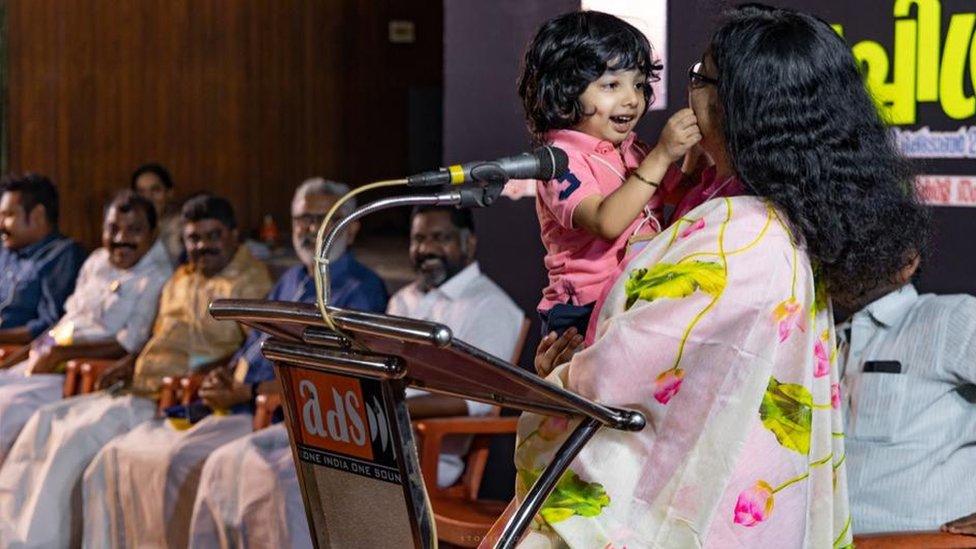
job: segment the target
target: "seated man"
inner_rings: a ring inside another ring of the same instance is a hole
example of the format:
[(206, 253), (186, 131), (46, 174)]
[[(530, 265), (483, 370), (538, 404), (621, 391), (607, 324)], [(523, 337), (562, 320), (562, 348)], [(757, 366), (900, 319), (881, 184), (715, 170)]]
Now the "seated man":
[(896, 276), (892, 285), (861, 301), (834, 295), (835, 316), (846, 321), (837, 324), (838, 362), (842, 378), (841, 401), (844, 407), (846, 460), (854, 532), (858, 534), (900, 531), (932, 531), (948, 521), (976, 511), (976, 494), (971, 475), (976, 459), (976, 300), (970, 295), (920, 295), (909, 281), (917, 268), (917, 261)]
[[(148, 421), (109, 442), (99, 453), (86, 471), (83, 488), (85, 507), (84, 537), (86, 546), (101, 547), (135, 545), (183, 547), (187, 542), (190, 515), (197, 488), (198, 472), (207, 456), (218, 447), (252, 431), (254, 395), (260, 390), (267, 393), (276, 382), (272, 364), (261, 355), (261, 346), (267, 335), (252, 330), (243, 346), (223, 368), (216, 368), (209, 374), (200, 390), (205, 409), (236, 411), (229, 415), (209, 415), (186, 429), (166, 420)], [(268, 295), (269, 300), (314, 303), (316, 298), (313, 278), (315, 236), (322, 218), (349, 187), (318, 178), (304, 182), (296, 191), (291, 207), (293, 245), (302, 263), (286, 272)], [(331, 287), (332, 304), (343, 308), (382, 312), (386, 306), (387, 296), (384, 284), (378, 276), (357, 261), (346, 245), (354, 239), (357, 226), (353, 228), (333, 252)], [(340, 213), (347, 214), (355, 208), (355, 204), (347, 201)], [(139, 490), (128, 489), (138, 484)]]
[(266, 294), (270, 286), (266, 268), (239, 245), (232, 206), (224, 199), (203, 195), (187, 201), (182, 210), (183, 236), (190, 262), (180, 267), (164, 286), (152, 336), (135, 361), (124, 360), (102, 375), (98, 385), (111, 388), (116, 380), (131, 379), (129, 391), (104, 391), (43, 406), (31, 417), (14, 444), (0, 470), (0, 540), (12, 546), (61, 547), (81, 538), (80, 484), (85, 467), (106, 442), (154, 416), (156, 407), (154, 399), (164, 376), (180, 376), (224, 363), (243, 341), (245, 333), (236, 323), (215, 321), (207, 309), (213, 298), (257, 298)]
[[(191, 547), (212, 547), (222, 544), (311, 547), (310, 537), (285, 425), (278, 424), (221, 447), (208, 458), (203, 469), (194, 510), (190, 541)], [(499, 287), (481, 273), (474, 259), (476, 244), (470, 211), (451, 208), (426, 208), (416, 210), (412, 216), (410, 257), (419, 275), (418, 280), (392, 296), (388, 313), (444, 323), (461, 339), (506, 360), (513, 354), (524, 317), (523, 313)], [(410, 390), (408, 405), (412, 418), (488, 413), (490, 405)], [(463, 471), (463, 456), (468, 442), (461, 438), (444, 449), (438, 473), (438, 484), (445, 487), (456, 481)]]
[(123, 191), (106, 206), (102, 235), (102, 247), (91, 254), (82, 267), (73, 293), (66, 302), (64, 315), (54, 327), (31, 344), (28, 358), (9, 369), (10, 375), (0, 378), (0, 464), (29, 417), (42, 405), (61, 399), (64, 376), (56, 372), (56, 367), (73, 358), (118, 358), (138, 352), (149, 337), (162, 286), (173, 272), (163, 245), (155, 238), (156, 216), (151, 203), (130, 191)]
[(77, 273), (85, 257), (85, 251), (76, 243), (58, 232), (59, 204), (57, 189), (48, 178), (34, 173), (21, 176), (6, 176), (0, 183), (0, 271), (5, 275), (0, 278), (0, 344), (26, 344), (50, 328), (64, 313), (64, 303), (74, 289)]

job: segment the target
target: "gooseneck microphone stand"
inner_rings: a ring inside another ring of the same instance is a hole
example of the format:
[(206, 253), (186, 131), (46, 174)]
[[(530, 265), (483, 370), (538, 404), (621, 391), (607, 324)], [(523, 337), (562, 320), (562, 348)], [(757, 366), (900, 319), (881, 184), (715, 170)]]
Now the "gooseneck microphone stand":
[(501, 194), (506, 179), (479, 186), (465, 186), (442, 192), (395, 197), (378, 200), (361, 207), (339, 221), (327, 234), (322, 249), (318, 251), (319, 266), (322, 277), (322, 303), (328, 304), (330, 296), (329, 261), (331, 250), (339, 235), (343, 233), (351, 223), (363, 217), (379, 211), (398, 207), (431, 205), (438, 206), (455, 206), (459, 208), (487, 207), (494, 203)]

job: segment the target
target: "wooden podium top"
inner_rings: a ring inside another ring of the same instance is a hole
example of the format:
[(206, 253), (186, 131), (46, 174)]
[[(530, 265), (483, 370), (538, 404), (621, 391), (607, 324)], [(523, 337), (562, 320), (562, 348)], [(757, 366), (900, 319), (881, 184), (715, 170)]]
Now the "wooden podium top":
[[(409, 385), (433, 392), (549, 415), (585, 416), (614, 429), (641, 430), (645, 420), (640, 413), (604, 406), (551, 384), (535, 375), (453, 337), (450, 329), (442, 324), (386, 315), (330, 308), (335, 324), (357, 344), (325, 328), (317, 307), (311, 304), (257, 300), (218, 300), (211, 304), (210, 311), (214, 318), (237, 321), (274, 336), (265, 346), (265, 354), (271, 358), (313, 366), (318, 362), (327, 362), (334, 370), (337, 362), (353, 361), (357, 374), (378, 379), (401, 378)], [(390, 362), (391, 356), (400, 360)]]

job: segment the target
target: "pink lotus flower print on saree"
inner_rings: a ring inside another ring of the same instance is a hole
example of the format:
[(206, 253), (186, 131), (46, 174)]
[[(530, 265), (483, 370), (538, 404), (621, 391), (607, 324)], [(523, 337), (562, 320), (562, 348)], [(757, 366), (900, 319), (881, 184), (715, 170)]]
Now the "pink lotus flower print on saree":
[(826, 344), (822, 339), (818, 339), (814, 346), (814, 351), (816, 362), (814, 372), (814, 377), (822, 377), (828, 375), (830, 370), (830, 358), (826, 349)]
[(664, 372), (658, 376), (654, 383), (654, 398), (660, 403), (665, 405), (679, 392), (684, 376), (684, 371), (680, 368), (674, 368)]
[(782, 343), (788, 339), (794, 328), (803, 331), (801, 308), (799, 302), (793, 297), (779, 303), (773, 312), (774, 321), (777, 323), (779, 342)]
[(734, 523), (744, 526), (752, 527), (767, 519), (771, 514), (774, 502), (773, 489), (768, 483), (760, 480), (756, 484), (740, 493), (738, 497), (734, 512)]

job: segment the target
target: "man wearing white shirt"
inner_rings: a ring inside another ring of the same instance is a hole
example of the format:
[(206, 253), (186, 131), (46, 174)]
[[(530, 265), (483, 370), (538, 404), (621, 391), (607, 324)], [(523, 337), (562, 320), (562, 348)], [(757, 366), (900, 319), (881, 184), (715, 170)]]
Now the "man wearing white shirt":
[[(396, 293), (390, 300), (388, 314), (441, 323), (449, 327), (455, 337), (502, 359), (511, 360), (525, 315), (502, 289), (481, 272), (474, 258), (477, 242), (470, 210), (442, 207), (421, 207), (413, 211), (411, 226), (410, 257), (419, 278)], [(406, 392), (411, 418), (466, 415), (483, 416), (490, 412), (492, 405), (432, 394), (409, 387)], [(466, 437), (448, 437), (444, 442), (438, 470), (438, 485), (443, 487), (452, 485), (464, 471), (463, 457), (471, 440)]]
[(151, 203), (129, 190), (116, 196), (106, 209), (102, 235), (102, 247), (91, 254), (81, 268), (74, 292), (65, 303), (65, 313), (53, 328), (33, 341), (25, 360), (12, 360), (15, 364), (0, 375), (0, 464), (29, 417), (43, 405), (61, 398), (64, 375), (58, 373), (58, 367), (70, 359), (82, 357), (119, 358), (127, 354), (137, 354), (149, 337), (156, 314), (159, 295), (172, 270), (164, 247), (156, 237), (157, 219)]
[[(419, 208), (412, 214), (410, 256), (419, 279), (398, 292), (390, 299), (388, 314), (438, 322), (449, 326), (455, 337), (505, 360), (511, 360), (525, 315), (500, 288), (480, 271), (474, 259), (476, 241), (470, 211), (450, 208)], [(286, 430), (280, 423), (222, 447), (209, 457), (203, 468), (194, 514), (189, 546), (203, 548), (217, 544), (245, 546), (259, 544), (298, 547), (311, 547), (310, 537)], [(488, 414), (492, 406), (407, 388), (408, 406), (412, 418)], [(465, 436), (445, 439), (438, 471), (438, 486), (449, 486), (459, 478), (464, 468), (463, 456), (470, 441)]]
[[(859, 534), (901, 531), (932, 531), (951, 520), (976, 511), (976, 487), (973, 482), (973, 468), (976, 458), (976, 298), (968, 295), (920, 295), (909, 282), (918, 265), (917, 260), (895, 277), (894, 284), (858, 304), (839, 296), (833, 296), (838, 319), (847, 319), (837, 324), (838, 360), (841, 376), (840, 402), (844, 406), (846, 459), (854, 531)], [(842, 310), (857, 311), (850, 316)]]

